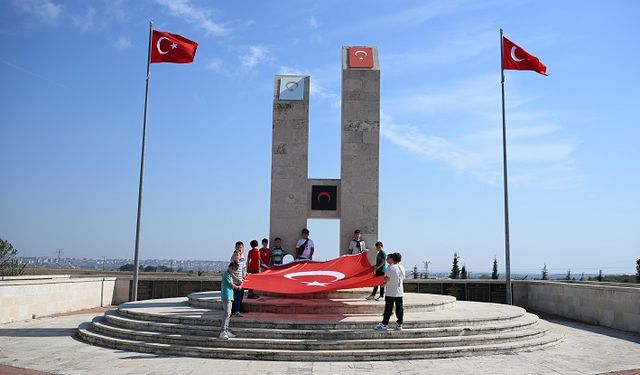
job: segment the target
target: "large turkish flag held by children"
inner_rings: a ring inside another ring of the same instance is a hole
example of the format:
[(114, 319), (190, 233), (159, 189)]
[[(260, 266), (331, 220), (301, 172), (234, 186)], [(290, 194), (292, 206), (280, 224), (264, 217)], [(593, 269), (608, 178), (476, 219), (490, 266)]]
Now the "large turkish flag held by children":
[(243, 288), (283, 294), (303, 294), (380, 285), (383, 280), (382, 276), (376, 277), (367, 257), (367, 252), (354, 255), (347, 255), (324, 262), (308, 261), (293, 262), (285, 265), (271, 267), (267, 271), (257, 274), (251, 274), (246, 277), (242, 285)]

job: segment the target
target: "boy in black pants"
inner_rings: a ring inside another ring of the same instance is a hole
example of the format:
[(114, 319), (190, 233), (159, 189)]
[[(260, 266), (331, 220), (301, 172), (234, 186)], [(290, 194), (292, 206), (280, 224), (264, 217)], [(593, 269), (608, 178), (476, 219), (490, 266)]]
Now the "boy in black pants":
[(377, 325), (373, 330), (380, 331), (386, 331), (388, 330), (387, 326), (393, 309), (393, 305), (395, 304), (395, 314), (397, 318), (397, 330), (402, 330), (403, 318), (403, 280), (405, 276), (405, 268), (400, 264), (401, 258), (401, 254), (397, 253), (392, 253), (387, 256), (387, 262), (389, 265), (385, 273), (383, 284), (386, 290), (385, 303), (385, 308), (382, 322)]

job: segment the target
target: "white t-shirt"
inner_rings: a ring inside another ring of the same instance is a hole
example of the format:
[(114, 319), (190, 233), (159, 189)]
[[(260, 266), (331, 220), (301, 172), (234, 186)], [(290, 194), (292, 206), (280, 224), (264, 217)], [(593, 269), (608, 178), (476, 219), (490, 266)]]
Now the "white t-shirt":
[[(308, 259), (310, 259), (311, 255), (311, 248), (314, 248), (314, 244), (312, 240), (310, 239), (309, 238), (306, 246), (300, 257)], [(303, 245), (306, 240), (302, 238), (300, 239), (299, 239), (296, 245), (296, 249)]]
[(385, 272), (384, 276), (390, 278), (385, 285), (385, 295), (391, 297), (403, 297), (403, 280), (405, 277), (405, 271), (404, 267), (400, 264), (393, 264), (388, 266)]
[[(352, 239), (349, 245), (348, 249), (350, 254), (354, 255), (363, 252), (367, 250), (365, 242), (362, 240), (357, 241), (359, 240)], [(360, 244), (360, 248), (358, 250), (358, 244)]]

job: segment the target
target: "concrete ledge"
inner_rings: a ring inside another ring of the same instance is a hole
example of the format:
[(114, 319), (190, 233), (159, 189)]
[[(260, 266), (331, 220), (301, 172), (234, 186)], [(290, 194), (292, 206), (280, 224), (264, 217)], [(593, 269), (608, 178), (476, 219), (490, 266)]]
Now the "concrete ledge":
[(633, 286), (627, 286), (588, 283), (578, 283), (551, 281), (522, 281), (514, 283), (514, 304), (534, 311), (547, 313), (595, 325), (600, 325), (621, 330), (640, 333), (640, 288)]
[(66, 276), (40, 277), (35, 279), (27, 278), (20, 278), (0, 281), (0, 323), (5, 323), (69, 312), (111, 305), (113, 301), (116, 277), (104, 277), (70, 278)]

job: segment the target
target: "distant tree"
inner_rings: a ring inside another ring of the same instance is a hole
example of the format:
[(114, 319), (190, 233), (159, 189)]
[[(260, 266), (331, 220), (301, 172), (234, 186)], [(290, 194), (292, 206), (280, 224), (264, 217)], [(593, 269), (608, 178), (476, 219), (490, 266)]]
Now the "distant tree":
[(413, 279), (418, 279), (419, 277), (418, 268), (417, 263), (415, 266), (414, 264), (413, 271)]
[[(132, 272), (134, 269), (134, 264), (130, 264), (128, 263), (124, 265), (119, 267), (118, 270), (119, 271), (125, 271)], [(141, 264), (139, 267), (140, 272), (144, 270), (144, 268)]]
[(542, 269), (541, 274), (542, 277), (540, 278), (543, 280), (548, 280), (548, 272), (546, 263), (545, 263)]
[(494, 255), (494, 260), (493, 265), (491, 279), (497, 280), (499, 278), (498, 267), (497, 259)]
[(602, 271), (600, 268), (599, 273), (597, 277), (597, 281), (599, 282), (602, 282), (603, 280), (603, 276)]
[(564, 278), (564, 280), (569, 281), (571, 281), (571, 270), (569, 269), (568, 268), (567, 273)]
[(584, 272), (582, 272), (580, 277), (579, 281), (584, 281), (585, 280), (584, 277)]
[(18, 251), (8, 240), (4, 240), (0, 238), (0, 276), (16, 276), (23, 275), (26, 264), (21, 264), (17, 256)]
[(158, 267), (157, 266), (153, 266), (149, 265), (149, 266), (144, 267), (143, 271), (146, 272), (156, 272), (158, 271)]
[(463, 279), (468, 279), (468, 274), (466, 268), (466, 267), (463, 263), (463, 265), (460, 272), (460, 278)]
[(449, 277), (452, 279), (459, 279), (460, 277), (460, 272), (458, 263), (459, 257), (457, 254), (458, 253), (454, 253), (452, 268), (451, 272)]
[(636, 282), (639, 283), (640, 283), (640, 257), (636, 262)]

